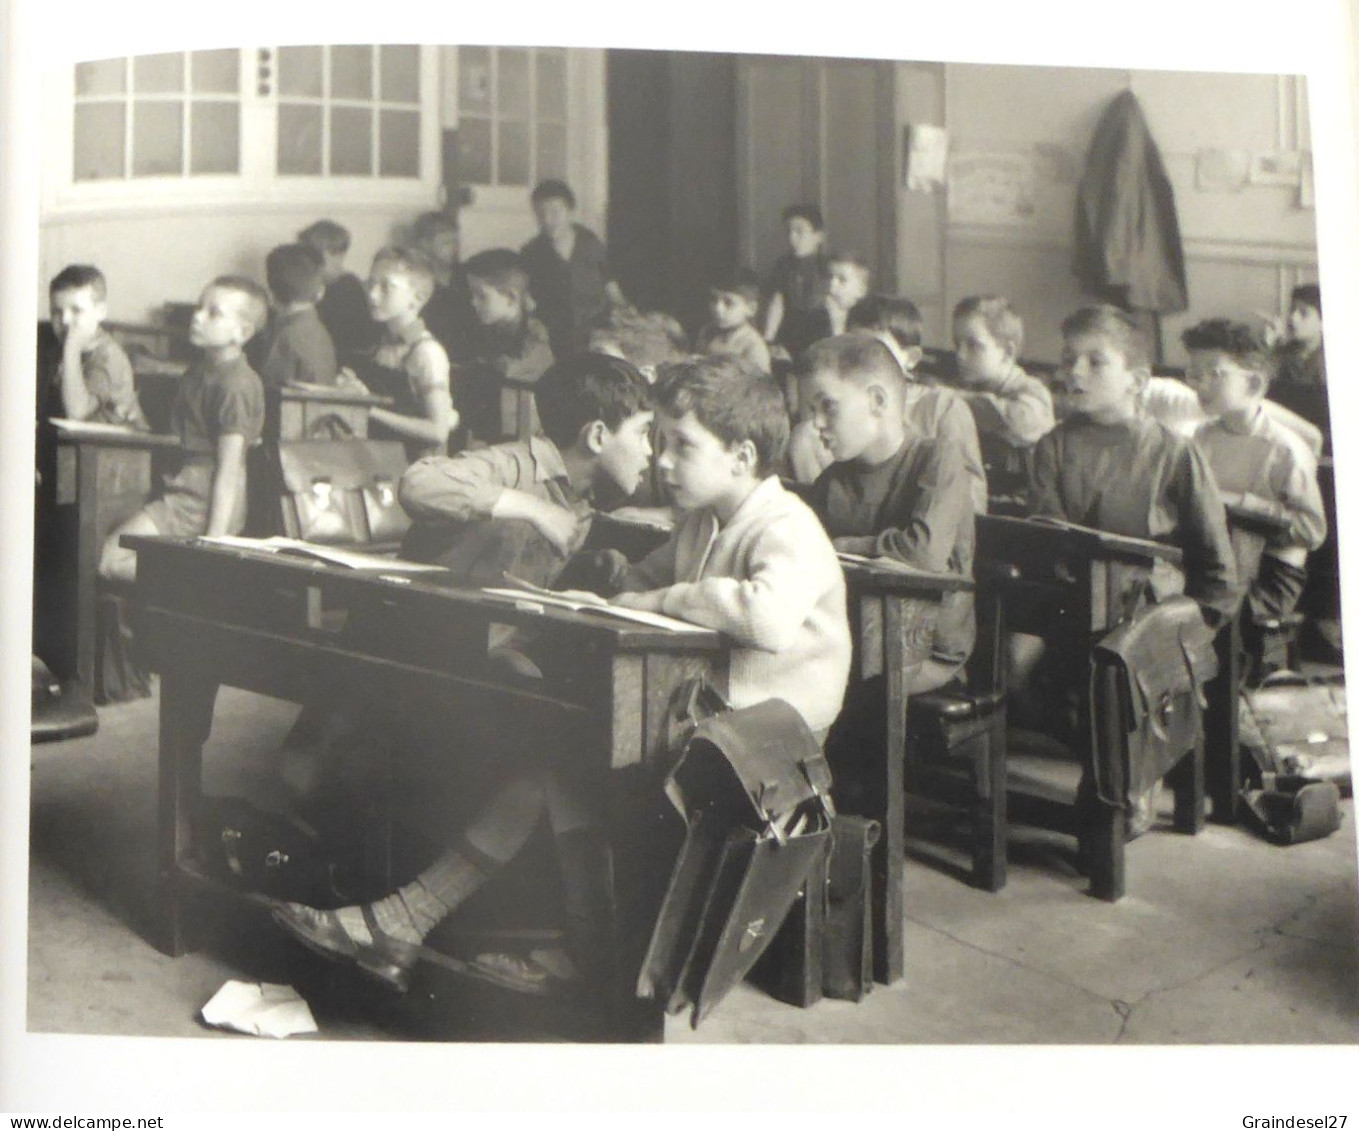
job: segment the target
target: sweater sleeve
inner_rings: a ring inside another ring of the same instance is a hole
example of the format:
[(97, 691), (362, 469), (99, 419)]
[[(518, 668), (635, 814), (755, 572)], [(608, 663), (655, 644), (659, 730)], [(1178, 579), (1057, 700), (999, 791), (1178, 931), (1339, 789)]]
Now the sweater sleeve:
[(671, 585), (662, 599), (662, 612), (723, 632), (738, 645), (762, 651), (779, 652), (792, 646), (830, 581), (824, 574), (826, 560), (836, 570), (840, 569), (833, 556), (807, 553), (807, 542), (821, 533), (789, 516), (762, 529), (752, 540), (740, 577), (714, 577)]
[(1031, 446), (1054, 427), (1055, 419), (1050, 395), (1041, 383), (1025, 376), (1004, 393), (978, 392), (965, 393), (974, 415), (978, 431), (996, 434), (1014, 446)]
[(1289, 528), (1282, 544), (1305, 547), (1309, 552), (1320, 548), (1327, 534), (1327, 522), (1314, 467), (1301, 461), (1288, 452), (1275, 469), (1276, 493), (1284, 517), (1289, 521)]
[(1029, 503), (1031, 513), (1035, 516), (1069, 520), (1060, 492), (1059, 475), (1058, 443), (1056, 433), (1048, 433), (1034, 448), (1030, 474)]
[(1240, 596), (1234, 557), (1227, 526), (1225, 507), (1215, 480), (1198, 446), (1184, 441), (1176, 466), (1172, 488), (1174, 502), (1178, 509), (1180, 530), (1179, 541), (1184, 553), (1185, 593), (1200, 604), (1210, 624), (1216, 627), (1234, 616)]
[(890, 524), (879, 532), (875, 549), (879, 554), (893, 557), (917, 568), (939, 572), (947, 571), (959, 528), (972, 512), (972, 496), (963, 454), (957, 447), (935, 440), (924, 442), (923, 458), (917, 470), (915, 501), (908, 513), (894, 513), (885, 516)]

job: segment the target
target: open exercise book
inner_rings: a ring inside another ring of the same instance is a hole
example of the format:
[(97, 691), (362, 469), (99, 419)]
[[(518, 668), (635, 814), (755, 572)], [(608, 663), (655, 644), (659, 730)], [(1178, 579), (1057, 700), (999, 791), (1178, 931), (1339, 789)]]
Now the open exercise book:
[(387, 573), (409, 573), (444, 572), (443, 567), (409, 561), (383, 555), (351, 550), (280, 536), (257, 538), (224, 535), (211, 537), (203, 536), (198, 540), (207, 543), (245, 550), (312, 558), (351, 569)]
[(506, 574), (506, 580), (513, 588), (484, 588), (481, 592), (494, 597), (511, 601), (518, 607), (549, 606), (573, 611), (599, 613), (610, 617), (679, 633), (694, 633), (711, 631), (701, 626), (661, 614), (616, 606), (593, 594), (577, 591), (562, 592), (549, 590)]

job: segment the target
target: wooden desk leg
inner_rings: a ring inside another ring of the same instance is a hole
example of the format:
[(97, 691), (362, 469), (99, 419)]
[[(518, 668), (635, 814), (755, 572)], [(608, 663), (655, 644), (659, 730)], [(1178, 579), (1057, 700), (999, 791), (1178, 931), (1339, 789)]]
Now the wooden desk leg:
[(977, 883), (982, 889), (993, 893), (1001, 890), (1007, 883), (1007, 791), (1008, 787), (1005, 708), (1001, 706), (987, 730), (975, 740), (983, 744), (985, 763), (977, 780), (978, 796), (973, 815), (973, 874)]
[(893, 598), (882, 600), (882, 635), (884, 643), (884, 676), (886, 697), (881, 767), (874, 767), (874, 777), (884, 793), (870, 806), (878, 811), (866, 815), (879, 820), (883, 831), (872, 857), (874, 979), (889, 985), (904, 975), (904, 815), (905, 801), (904, 764), (909, 681), (907, 636), (912, 627), (906, 614), (906, 602)]
[(1239, 817), (1239, 791), (1241, 780), (1239, 729), (1239, 691), (1241, 684), (1241, 638), (1240, 613), (1218, 635), (1216, 644), (1220, 674), (1205, 688), (1207, 703), (1204, 719), (1204, 734), (1207, 769), (1207, 787), (1212, 803), (1212, 821), (1221, 824), (1235, 824)]
[[(1086, 791), (1088, 804), (1087, 848), (1090, 864), (1090, 895), (1111, 902), (1123, 898), (1126, 889), (1125, 866), (1125, 847), (1127, 828), (1127, 815), (1123, 805), (1106, 803), (1099, 794), (1121, 799), (1126, 792), (1122, 759), (1118, 753), (1126, 740), (1120, 703), (1120, 672), (1112, 665), (1102, 665), (1095, 675), (1099, 683), (1093, 711), (1084, 711), (1087, 720), (1093, 712), (1093, 725), (1086, 723), (1091, 741), (1085, 743), (1090, 766), (1100, 762), (1098, 784), (1092, 779)], [(1100, 749), (1113, 755), (1100, 759)]]
[(159, 950), (176, 957), (190, 948), (183, 914), (181, 865), (194, 859), (193, 823), (201, 792), (202, 748), (209, 734), (218, 685), (199, 664), (195, 664), (188, 654), (178, 654), (163, 665), (160, 678), (158, 852), (159, 874)]

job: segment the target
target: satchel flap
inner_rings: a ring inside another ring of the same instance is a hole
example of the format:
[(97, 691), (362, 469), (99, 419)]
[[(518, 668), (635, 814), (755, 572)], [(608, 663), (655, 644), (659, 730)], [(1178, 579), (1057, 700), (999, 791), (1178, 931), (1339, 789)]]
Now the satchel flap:
[(1174, 596), (1160, 604), (1145, 608), (1137, 617), (1106, 635), (1094, 648), (1096, 660), (1119, 665), (1127, 682), (1128, 701), (1131, 706), (1129, 730), (1141, 727), (1144, 712), (1165, 698), (1191, 692), (1200, 697), (1204, 685), (1218, 673), (1213, 631), (1204, 621), (1197, 603), (1185, 596)]
[(333, 490), (352, 490), (372, 487), (383, 481), (394, 489), (406, 467), (404, 447), (400, 442), (359, 440), (282, 442), (279, 446), (279, 463), (285, 490), (293, 495), (310, 491), (317, 481), (329, 481)]

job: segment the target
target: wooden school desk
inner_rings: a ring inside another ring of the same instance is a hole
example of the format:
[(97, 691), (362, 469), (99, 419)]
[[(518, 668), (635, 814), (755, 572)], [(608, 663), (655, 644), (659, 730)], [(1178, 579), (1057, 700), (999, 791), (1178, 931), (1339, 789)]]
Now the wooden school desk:
[(98, 565), (103, 543), (112, 530), (144, 505), (152, 487), (152, 453), (179, 447), (176, 436), (140, 432), (114, 425), (102, 425), (56, 419), (51, 422), (58, 433), (54, 517), (61, 529), (65, 563), (57, 583), (66, 595), (62, 603), (71, 614), (63, 618), (61, 655), (47, 660), (59, 676), (75, 675), (87, 690), (93, 690), (96, 658), (96, 598)]
[[(1177, 547), (1071, 524), (993, 516), (978, 516), (976, 559), (1008, 568), (1015, 574), (999, 595), (1005, 603), (1006, 630), (1040, 636), (1068, 652), (1088, 652), (1098, 639), (1132, 616), (1144, 604), (1152, 569), (1159, 560), (1178, 566), (1183, 556)], [(1122, 807), (1096, 804), (1090, 818), (1091, 894), (1106, 901), (1121, 898), (1125, 890), (1123, 859), (1126, 819)], [(1082, 683), (1081, 729), (1078, 754), (1088, 762), (1093, 756), (1089, 683)], [(1114, 764), (1101, 767), (1101, 777), (1116, 795), (1126, 791), (1121, 760), (1113, 759)]]
[[(461, 710), (481, 720), (544, 718), (543, 735), (599, 784), (614, 849), (617, 973), (606, 997), (607, 1027), (615, 1040), (660, 1040), (664, 1032), (661, 1005), (635, 998), (637, 976), (673, 861), (657, 854), (658, 825), (666, 809), (660, 786), (667, 769), (667, 715), (672, 695), (686, 680), (705, 675), (724, 693), (727, 685), (727, 648), (713, 631), (672, 632), (594, 614), (492, 599), (475, 590), (445, 588), (416, 576), (352, 570), (311, 560), (207, 544), (197, 539), (126, 538), (137, 553), (142, 632), (152, 668), (160, 673), (159, 830), (162, 950), (176, 956), (189, 947), (186, 895), (211, 884), (195, 866), (192, 816), (201, 794), (203, 746), (210, 732), (217, 687), (223, 684), (301, 703), (322, 689), (357, 701), (397, 704), (399, 710)], [(569, 673), (547, 681), (517, 682), (486, 664), (488, 627), (494, 625), (532, 626), (535, 648), (570, 657)], [(341, 610), (381, 630), (371, 634), (327, 632), (315, 609)], [(455, 758), (485, 757), (479, 747), (460, 748)]]
[(850, 561), (842, 560), (847, 586), (848, 608), (854, 651), (851, 680), (884, 679), (885, 697), (874, 724), (878, 737), (867, 757), (856, 762), (866, 778), (855, 791), (861, 816), (879, 821), (882, 831), (872, 859), (874, 979), (890, 985), (904, 974), (904, 766), (908, 701), (916, 674), (931, 652), (935, 625), (941, 602), (947, 594), (974, 587), (970, 579), (951, 574), (927, 572), (880, 561)]

